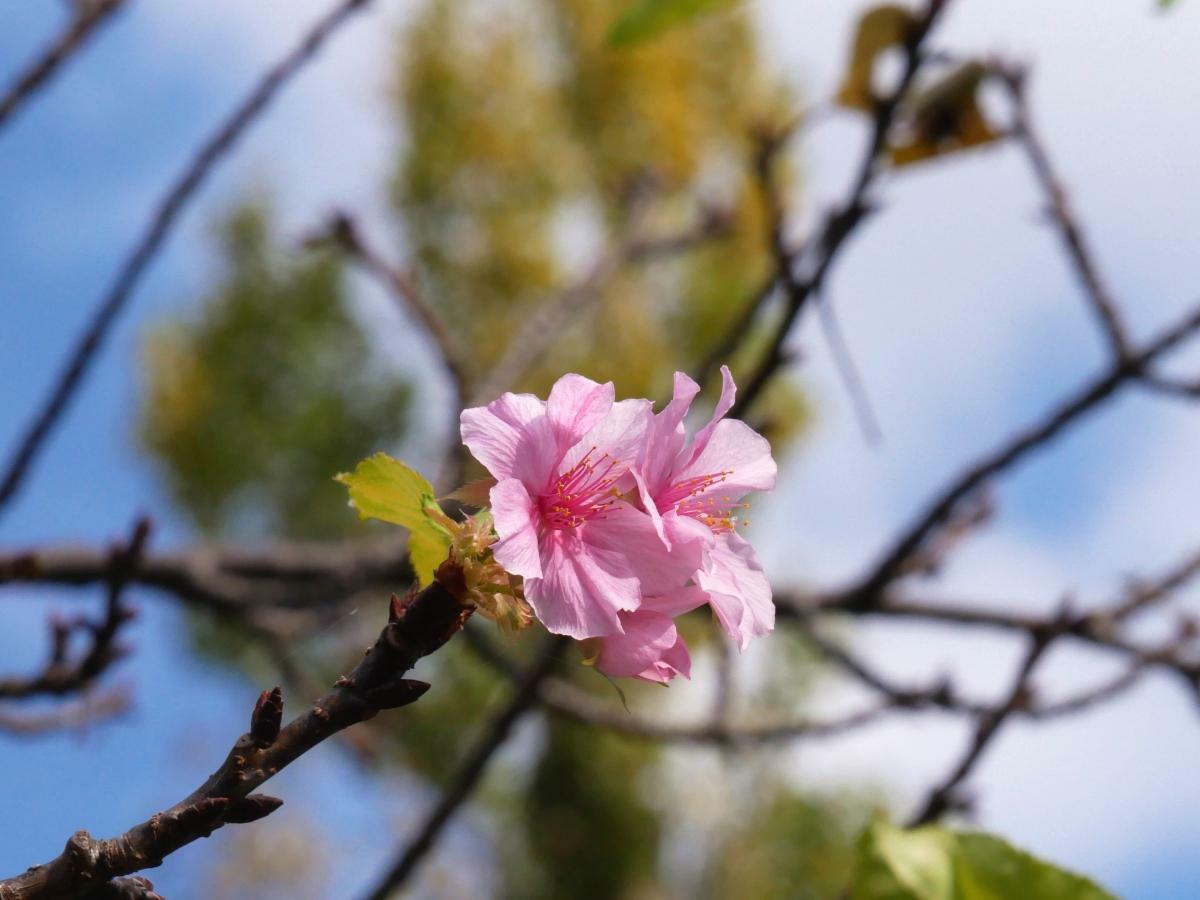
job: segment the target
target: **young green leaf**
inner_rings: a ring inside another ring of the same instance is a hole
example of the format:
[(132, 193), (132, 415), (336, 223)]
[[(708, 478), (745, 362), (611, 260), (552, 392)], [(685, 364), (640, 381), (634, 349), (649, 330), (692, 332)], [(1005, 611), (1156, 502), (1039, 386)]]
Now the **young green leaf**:
[(683, 24), (707, 13), (735, 5), (741, 0), (635, 0), (619, 17), (609, 31), (608, 42), (612, 47), (627, 46), (648, 40), (675, 26)]
[(873, 79), (875, 64), (878, 57), (892, 47), (903, 45), (914, 23), (913, 14), (905, 7), (894, 4), (883, 4), (866, 11), (859, 20), (850, 57), (835, 99), (840, 106), (869, 112), (873, 110), (875, 102)]
[(992, 127), (985, 116), (979, 98), (980, 89), (987, 76), (987, 69), (981, 62), (969, 61), (956, 68), (920, 92), (907, 103), (906, 115), (911, 121), (909, 133), (888, 149), (893, 163), (900, 166), (934, 158), (998, 140), (1002, 134)]
[(360, 462), (353, 473), (338, 474), (334, 479), (347, 486), (352, 504), (363, 519), (373, 518), (405, 527), (410, 531), (409, 551), (414, 569), (422, 587), (430, 582), (437, 567), (447, 558), (451, 541), (450, 534), (434, 517), (443, 515), (437, 504), (432, 487), (425, 478), (402, 462), (380, 452)]
[(976, 832), (957, 832), (938, 826), (901, 830), (878, 816), (859, 840), (859, 859), (851, 895), (854, 900), (1042, 900), (1114, 900), (1113, 896), (1090, 880), (1054, 866), (1023, 851), (994, 836)]

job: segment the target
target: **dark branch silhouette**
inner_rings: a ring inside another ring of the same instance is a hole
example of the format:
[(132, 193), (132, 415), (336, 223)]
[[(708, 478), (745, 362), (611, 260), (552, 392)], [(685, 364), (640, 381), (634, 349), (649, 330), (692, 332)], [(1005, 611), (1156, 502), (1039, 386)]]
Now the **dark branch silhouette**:
[(0, 130), (4, 127), (15, 113), (32, 97), (47, 85), (52, 78), (71, 57), (85, 46), (90, 37), (124, 5), (125, 0), (73, 0), (73, 15), (69, 24), (44, 52), (16, 77), (14, 82), (0, 98)]
[(283, 86), (314, 57), (325, 42), (350, 16), (367, 5), (371, 0), (343, 0), (310, 29), (299, 44), (272, 68), (197, 151), (161, 199), (144, 231), (99, 303), (91, 319), (67, 357), (67, 361), (43, 403), (13, 451), (0, 477), (0, 513), (13, 500), (32, 464), (66, 410), (118, 315), (122, 312), (151, 262), (155, 259), (185, 208), (220, 160), (230, 152), (247, 129), (261, 116)]
[(437, 650), (459, 630), (473, 611), (459, 601), (465, 590), (461, 570), (447, 562), (429, 587), (402, 600), (393, 596), (388, 621), (372, 647), (349, 675), (339, 678), (332, 689), (282, 728), (283, 698), (279, 688), (262, 693), (252, 715), (250, 730), (236, 741), (224, 762), (204, 783), (183, 800), (115, 838), (96, 841), (85, 830), (74, 833), (60, 857), (0, 883), (0, 900), (65, 900), (84, 896), (109, 880), (161, 864), (167, 855), (227, 824), (249, 823), (270, 814), (283, 802), (276, 798), (252, 792), (284, 768), (333, 734), (386, 710), (406, 705), (422, 697), (429, 685), (402, 677), (420, 658)]

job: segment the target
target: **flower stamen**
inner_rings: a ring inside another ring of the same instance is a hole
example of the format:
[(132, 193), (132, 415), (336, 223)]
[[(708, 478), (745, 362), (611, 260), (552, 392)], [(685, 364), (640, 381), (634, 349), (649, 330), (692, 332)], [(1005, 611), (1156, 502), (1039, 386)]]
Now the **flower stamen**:
[(624, 465), (604, 452), (592, 460), (597, 448), (591, 448), (577, 463), (557, 478), (540, 501), (543, 522), (548, 528), (557, 529), (575, 528), (593, 518), (603, 518), (621, 496), (616, 486), (625, 471)]

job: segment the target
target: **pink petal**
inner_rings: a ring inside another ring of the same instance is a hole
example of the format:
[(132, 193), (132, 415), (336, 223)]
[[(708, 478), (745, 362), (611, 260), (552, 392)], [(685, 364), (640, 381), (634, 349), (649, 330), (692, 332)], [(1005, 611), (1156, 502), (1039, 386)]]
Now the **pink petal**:
[(750, 492), (772, 490), (775, 485), (777, 468), (772, 456), (769, 442), (740, 420), (723, 420), (716, 424), (702, 452), (673, 477), (677, 480), (724, 472), (729, 473), (725, 479), (712, 485), (699, 493), (697, 497), (714, 496), (723, 498), (727, 496), (736, 501)]
[(525, 581), (525, 594), (537, 617), (550, 632), (582, 639), (620, 633), (622, 628), (617, 612), (635, 609), (640, 602), (641, 594), (639, 582), (621, 553), (590, 545), (583, 540), (579, 530), (550, 530), (541, 542), (542, 578)]
[(493, 547), (494, 556), (508, 572), (527, 578), (541, 578), (543, 574), (539, 552), (535, 503), (520, 480), (510, 478), (499, 482), (491, 488), (490, 499), (494, 525), (500, 539)]
[(497, 480), (516, 477), (536, 491), (547, 481), (552, 468), (561, 454), (548, 425), (544, 402), (530, 394), (506, 393), (485, 407), (476, 407), (463, 410), (460, 417), (460, 429), (463, 443)]
[(771, 598), (771, 588), (751, 545), (735, 533), (722, 536), (709, 551), (705, 566), (696, 575), (695, 581), (709, 596), (709, 601), (718, 620), (727, 633), (735, 639), (739, 649), (744, 650), (752, 638), (772, 632), (776, 613)]
[(637, 578), (640, 586), (640, 596), (667, 593), (685, 584), (701, 564), (703, 548), (694, 541), (669, 551), (659, 538), (650, 516), (623, 502), (618, 502), (602, 517), (590, 520), (580, 527), (579, 532), (584, 543), (594, 550), (608, 552), (625, 561), (626, 570)]
[(698, 544), (696, 549), (707, 548), (717, 539), (712, 530), (702, 522), (690, 516), (680, 515), (674, 509), (664, 514), (662, 518), (666, 538), (670, 547), (680, 553), (688, 552), (681, 549), (683, 545), (692, 544)]
[(662, 654), (661, 658), (635, 676), (644, 681), (662, 684), (666, 684), (679, 674), (690, 679), (690, 668), (691, 660), (687, 646), (683, 638), (679, 636), (674, 645)]
[(672, 617), (661, 613), (638, 610), (633, 612), (620, 614), (624, 633), (601, 638), (600, 652), (595, 661), (596, 667), (611, 677), (635, 677), (661, 659), (677, 642), (678, 637)]
[(723, 364), (720, 369), (722, 377), (722, 391), (709, 422), (697, 432), (690, 450), (690, 458), (693, 460), (704, 451), (717, 425), (733, 406), (736, 395), (736, 387), (729, 368)]
[(644, 597), (641, 605), (636, 612), (651, 611), (665, 614), (674, 618), (696, 609), (708, 602), (708, 594), (703, 590), (694, 586), (685, 586), (662, 595)]
[[(631, 468), (641, 456), (646, 431), (652, 416), (652, 405), (648, 400), (632, 399), (615, 402), (606, 416), (585, 434), (567, 451), (558, 467), (560, 473), (568, 470), (589, 453), (594, 464), (598, 464), (604, 456), (622, 468)], [(633, 488), (633, 480), (629, 477), (628, 482), (617, 485), (622, 492)]]
[(552, 388), (546, 406), (547, 417), (560, 449), (563, 454), (609, 413), (613, 405), (615, 391), (612, 382), (601, 385), (581, 375), (570, 373), (559, 378)]
[(644, 450), (639, 467), (651, 495), (656, 495), (670, 486), (672, 471), (685, 442), (685, 434), (682, 423), (700, 387), (683, 372), (675, 372), (673, 398), (663, 410), (654, 416), (647, 429)]
[(632, 472), (640, 500), (646, 513), (650, 518), (656, 533), (668, 551), (672, 548), (672, 540), (667, 536), (662, 516), (655, 502), (652, 494), (640, 470), (635, 468)]

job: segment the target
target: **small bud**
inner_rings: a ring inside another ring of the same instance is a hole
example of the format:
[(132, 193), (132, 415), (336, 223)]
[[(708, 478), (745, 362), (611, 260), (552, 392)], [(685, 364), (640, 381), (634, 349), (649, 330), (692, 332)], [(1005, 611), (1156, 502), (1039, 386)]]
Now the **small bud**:
[(421, 681), (410, 679), (400, 679), (372, 689), (365, 692), (363, 697), (377, 709), (390, 709), (402, 707), (416, 701), (429, 690), (430, 684)]
[(259, 697), (252, 715), (250, 733), (256, 743), (261, 747), (270, 746), (278, 737), (281, 725), (283, 708), (282, 691), (278, 686), (270, 691), (263, 691)]
[(260, 793), (254, 793), (232, 804), (226, 812), (224, 819), (226, 823), (243, 824), (252, 822), (263, 818), (270, 814), (283, 805), (283, 799)]

